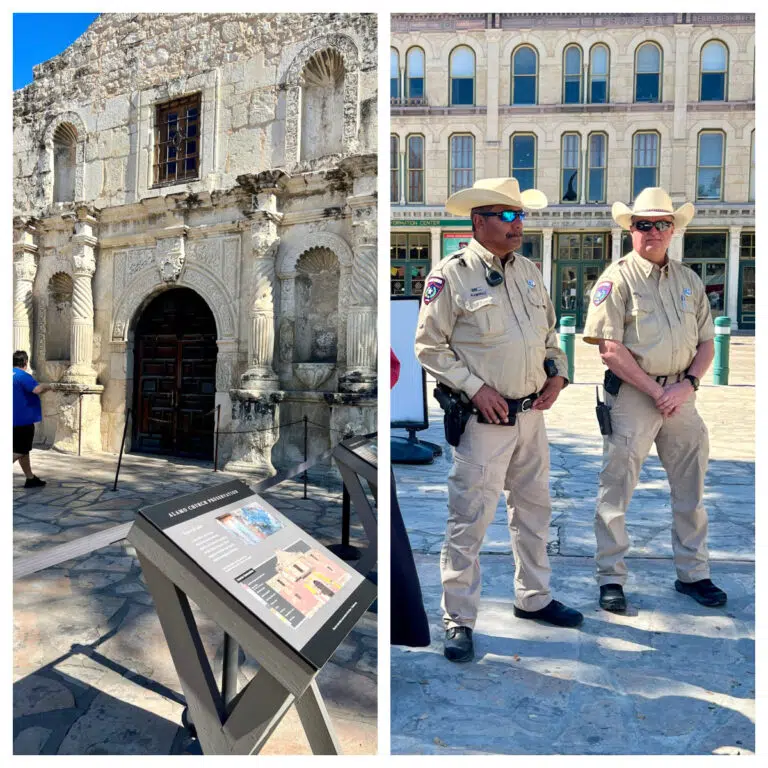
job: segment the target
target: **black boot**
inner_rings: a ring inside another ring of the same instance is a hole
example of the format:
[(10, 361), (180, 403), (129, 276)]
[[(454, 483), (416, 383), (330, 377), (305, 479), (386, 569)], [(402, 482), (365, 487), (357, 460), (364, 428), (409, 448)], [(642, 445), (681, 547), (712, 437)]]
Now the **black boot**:
[(621, 613), (626, 612), (627, 604), (622, 585), (613, 583), (600, 586), (600, 594), (599, 603), (600, 607), (607, 611)]
[(574, 609), (567, 607), (556, 600), (552, 600), (548, 605), (537, 611), (526, 611), (513, 605), (513, 611), (515, 616), (520, 618), (538, 620), (557, 626), (566, 627), (575, 627), (580, 625), (583, 620), (583, 615)]
[(472, 635), (473, 630), (469, 627), (460, 626), (450, 628), (445, 632), (444, 653), (445, 657), (452, 662), (461, 663), (471, 661), (474, 657), (474, 653)]
[(701, 604), (710, 607), (719, 607), (725, 605), (727, 601), (727, 594), (716, 586), (710, 579), (703, 579), (690, 583), (686, 583), (679, 580), (675, 580), (675, 587), (677, 591), (690, 596)]

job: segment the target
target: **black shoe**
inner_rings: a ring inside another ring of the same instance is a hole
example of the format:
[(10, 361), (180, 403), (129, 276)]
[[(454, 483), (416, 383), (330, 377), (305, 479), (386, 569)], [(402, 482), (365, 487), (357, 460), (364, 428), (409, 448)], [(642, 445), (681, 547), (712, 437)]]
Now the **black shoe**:
[(548, 605), (537, 611), (526, 611), (514, 605), (513, 608), (514, 615), (519, 618), (539, 620), (558, 626), (565, 627), (575, 627), (580, 625), (583, 620), (583, 615), (574, 609), (567, 607), (556, 600), (552, 600)]
[(675, 581), (675, 587), (677, 591), (692, 597), (701, 604), (710, 607), (717, 607), (725, 605), (727, 601), (727, 594), (716, 586), (710, 579), (703, 579), (690, 583), (685, 583), (678, 580)]
[(37, 477), (33, 475), (33, 478), (27, 478), (23, 488), (31, 488), (44, 487), (46, 484), (46, 482)]
[(600, 594), (599, 603), (600, 607), (607, 611), (622, 613), (626, 611), (627, 605), (626, 599), (623, 590), (622, 585), (613, 583), (600, 586)]
[(452, 662), (461, 663), (472, 661), (474, 657), (474, 653), (472, 635), (472, 629), (468, 627), (460, 626), (448, 629), (445, 634), (444, 651), (445, 657)]

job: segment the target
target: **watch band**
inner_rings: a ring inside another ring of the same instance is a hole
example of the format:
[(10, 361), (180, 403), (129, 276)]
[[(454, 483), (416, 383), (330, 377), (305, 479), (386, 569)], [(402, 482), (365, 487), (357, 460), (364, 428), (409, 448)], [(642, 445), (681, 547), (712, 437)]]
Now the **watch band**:
[(684, 379), (687, 379), (692, 385), (695, 392), (698, 390), (700, 382), (698, 378), (690, 374), (685, 373)]

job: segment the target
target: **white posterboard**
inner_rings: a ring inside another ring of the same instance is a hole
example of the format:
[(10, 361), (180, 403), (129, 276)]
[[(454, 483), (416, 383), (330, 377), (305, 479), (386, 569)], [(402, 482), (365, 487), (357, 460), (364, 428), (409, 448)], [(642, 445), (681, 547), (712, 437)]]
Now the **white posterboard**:
[(424, 372), (417, 360), (414, 349), (414, 342), (420, 304), (419, 297), (393, 297), (391, 301), (391, 346), (401, 365), (398, 382), (391, 391), (391, 427), (410, 427), (418, 429), (426, 429), (428, 425), (428, 416), (425, 390), (426, 384)]

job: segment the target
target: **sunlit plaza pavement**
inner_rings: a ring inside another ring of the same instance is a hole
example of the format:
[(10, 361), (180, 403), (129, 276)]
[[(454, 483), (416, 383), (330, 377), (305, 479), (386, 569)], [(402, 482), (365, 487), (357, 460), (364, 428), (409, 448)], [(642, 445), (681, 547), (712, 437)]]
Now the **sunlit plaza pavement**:
[(483, 593), (475, 637), (476, 662), (456, 666), (443, 658), (440, 613), (439, 553), (444, 534), (450, 449), (444, 442), (441, 410), (430, 400), (430, 428), (418, 437), (444, 445), (444, 455), (428, 466), (395, 466), (401, 508), (414, 551), (432, 632), (432, 645), (425, 649), (392, 648), (392, 752), (451, 754), (668, 754), (751, 753), (755, 749), (754, 606), (754, 337), (732, 336), (730, 386), (713, 387), (711, 371), (702, 382), (697, 403), (710, 432), (711, 456), (705, 492), (713, 580), (729, 594), (726, 608), (708, 609), (675, 591), (671, 555), (669, 486), (654, 450), (645, 465), (626, 518), (632, 544), (626, 590), (630, 609), (624, 617), (598, 609), (593, 560), (594, 547), (593, 520), (602, 445), (594, 414), (595, 384), (603, 378), (597, 353), (576, 337), (576, 383), (566, 389), (546, 418), (551, 447), (553, 516), (549, 539), (554, 597), (584, 612), (585, 622), (580, 629), (557, 629), (513, 617), (513, 563), (502, 498), (482, 548)]
[[(199, 744), (180, 723), (185, 700), (133, 548), (125, 541), (45, 570), (14, 583), (14, 754), (200, 754)], [(77, 457), (49, 451), (32, 451), (32, 468), (49, 483), (44, 489), (24, 490), (21, 471), (14, 467), (14, 554), (16, 558), (132, 520), (139, 507), (233, 479), (231, 473), (213, 473), (210, 463), (172, 460), (129, 454), (124, 459), (117, 492), (111, 492), (117, 457), (107, 454)], [(344, 754), (376, 753), (377, 660), (376, 615), (367, 612), (318, 676), (318, 683)], [(325, 544), (339, 542), (341, 527), (341, 481), (334, 472), (312, 472), (306, 501), (300, 481), (286, 480), (263, 495), (279, 510)], [(290, 709), (260, 754), (308, 754), (310, 750), (294, 707)], [(221, 679), (223, 633), (214, 623), (195, 610), (200, 633), (217, 679)], [(256, 673), (254, 662), (246, 658), (242, 666), (241, 686)], [(365, 538), (353, 514), (352, 543), (365, 547)]]

